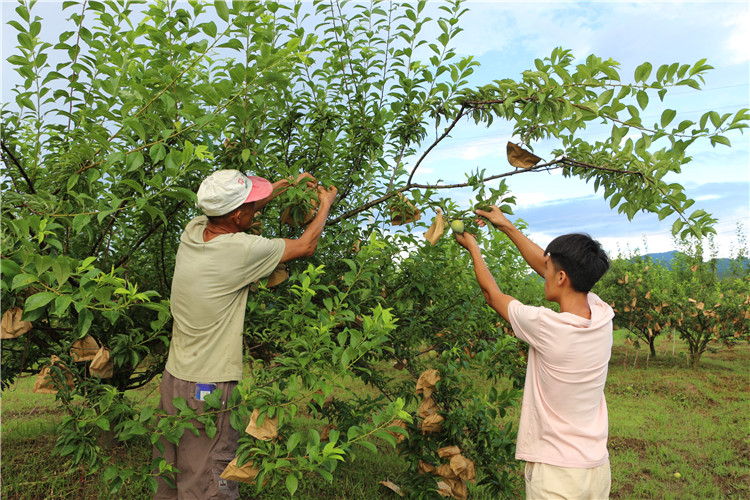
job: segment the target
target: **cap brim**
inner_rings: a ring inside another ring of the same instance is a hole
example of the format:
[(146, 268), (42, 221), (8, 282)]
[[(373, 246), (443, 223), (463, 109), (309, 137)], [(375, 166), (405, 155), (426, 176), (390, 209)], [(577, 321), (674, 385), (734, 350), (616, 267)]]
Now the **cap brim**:
[(243, 204), (264, 199), (271, 195), (273, 192), (273, 185), (267, 180), (261, 177), (253, 176), (247, 176), (252, 183), (252, 189)]

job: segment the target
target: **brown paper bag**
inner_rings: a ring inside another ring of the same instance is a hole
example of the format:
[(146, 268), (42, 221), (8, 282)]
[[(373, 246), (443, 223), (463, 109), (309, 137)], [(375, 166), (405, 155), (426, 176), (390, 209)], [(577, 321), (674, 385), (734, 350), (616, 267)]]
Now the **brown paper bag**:
[(9, 308), (2, 316), (0, 323), (0, 337), (2, 340), (13, 339), (18, 337), (32, 329), (32, 322), (21, 320), (23, 313), (22, 309), (18, 307)]
[(450, 467), (454, 472), (457, 475), (462, 479), (466, 481), (470, 481), (476, 479), (474, 462), (466, 458), (459, 454), (450, 457)]
[(267, 414), (260, 428), (256, 423), (260, 415), (259, 409), (254, 409), (249, 423), (245, 431), (245, 432), (262, 441), (270, 441), (275, 439), (278, 435), (278, 417), (269, 418)]
[(71, 348), (70, 354), (74, 362), (90, 361), (94, 359), (99, 351), (100, 347), (95, 339), (89, 335), (84, 338), (76, 341)]
[(58, 366), (64, 374), (65, 382), (71, 389), (75, 387), (72, 375), (65, 365), (61, 363), (59, 357), (52, 354), (50, 364), (44, 367), (37, 376), (33, 389), (33, 393), (50, 394), (57, 394), (58, 390), (52, 378), (51, 367), (54, 365)]
[(436, 403), (432, 397), (424, 397), (418, 409), (418, 417), (425, 418), (430, 415), (437, 412), (438, 408)]
[(517, 168), (522, 168), (529, 169), (537, 164), (541, 159), (532, 153), (509, 141), (507, 144), (506, 150), (508, 162), (513, 166)]
[(436, 491), (442, 497), (450, 497), (452, 493), (452, 490), (449, 484), (443, 481), (439, 481), (437, 484), (438, 488)]
[(389, 481), (380, 481), (379, 483), (392, 491), (402, 497), (404, 496), (404, 494), (399, 486), (398, 486), (394, 483), (388, 480)]
[(450, 486), (451, 490), (451, 496), (459, 500), (467, 500), (468, 489), (465, 482), (459, 478), (454, 479), (446, 479), (445, 482)]
[(422, 433), (434, 433), (442, 431), (442, 423), (444, 419), (440, 414), (434, 413), (425, 418), (421, 425), (421, 429)]
[(399, 193), (398, 196), (398, 201), (390, 205), (391, 219), (391, 225), (400, 225), (415, 222), (421, 219), (421, 215), (419, 209), (414, 206), (411, 201), (407, 200), (403, 194)]
[(248, 462), (241, 467), (237, 467), (237, 458), (235, 457), (227, 466), (220, 476), (222, 478), (229, 480), (253, 484), (259, 472), (259, 468), (254, 467), (252, 460)]
[(425, 474), (431, 474), (435, 472), (437, 468), (433, 465), (429, 463), (422, 460), (420, 460), (418, 464), (418, 472), (420, 475)]
[(110, 357), (110, 353), (109, 349), (102, 346), (96, 354), (89, 367), (90, 373), (101, 378), (111, 378), (113, 375), (113, 361)]
[(422, 394), (426, 398), (431, 396), (434, 391), (436, 382), (440, 379), (440, 375), (437, 369), (431, 369), (423, 372), (420, 376), (417, 382), (416, 389), (416, 394)]
[(267, 287), (273, 287), (281, 283), (287, 279), (289, 275), (286, 264), (280, 262), (276, 267), (272, 273), (268, 277)]
[(446, 225), (445, 220), (442, 214), (442, 210), (438, 208), (437, 210), (437, 214), (431, 226), (423, 236), (434, 246), (444, 233)]
[(459, 447), (454, 445), (454, 446), (443, 447), (437, 450), (438, 456), (442, 458), (448, 458), (452, 457), (461, 453)]

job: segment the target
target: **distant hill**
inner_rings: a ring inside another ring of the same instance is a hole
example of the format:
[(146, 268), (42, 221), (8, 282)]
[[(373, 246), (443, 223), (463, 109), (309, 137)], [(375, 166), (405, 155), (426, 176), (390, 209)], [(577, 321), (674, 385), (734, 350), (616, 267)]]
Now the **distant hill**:
[[(668, 252), (652, 253), (644, 255), (644, 257), (650, 257), (653, 261), (661, 264), (670, 269), (672, 261), (680, 252), (676, 251), (670, 251)], [(717, 261), (717, 272), (720, 278), (724, 276), (730, 271), (732, 263), (736, 263), (737, 259), (723, 258), (719, 258)], [(746, 269), (748, 265), (748, 260), (744, 259)]]

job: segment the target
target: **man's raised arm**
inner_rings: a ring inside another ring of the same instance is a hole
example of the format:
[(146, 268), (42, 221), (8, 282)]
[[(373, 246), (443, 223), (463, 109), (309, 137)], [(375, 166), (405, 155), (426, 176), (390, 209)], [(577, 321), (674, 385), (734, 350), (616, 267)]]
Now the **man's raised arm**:
[(315, 251), (331, 207), (337, 193), (337, 188), (333, 186), (327, 189), (318, 185), (318, 195), (320, 204), (315, 217), (307, 227), (303, 234), (297, 239), (285, 239), (285, 249), (280, 262), (286, 262), (294, 259), (312, 256)]
[(544, 250), (528, 238), (509, 221), (497, 206), (493, 205), (490, 211), (476, 210), (476, 215), (484, 218), (488, 221), (495, 227), (505, 233), (519, 250), (522, 256), (530, 266), (540, 275), (544, 277), (545, 265), (545, 261)]

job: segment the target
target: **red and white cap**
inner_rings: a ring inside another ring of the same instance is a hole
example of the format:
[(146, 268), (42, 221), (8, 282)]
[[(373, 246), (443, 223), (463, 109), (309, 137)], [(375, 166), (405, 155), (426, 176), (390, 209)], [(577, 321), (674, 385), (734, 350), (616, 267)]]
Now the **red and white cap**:
[(197, 204), (207, 216), (218, 216), (226, 214), (246, 203), (263, 199), (269, 196), (273, 191), (273, 186), (268, 180), (255, 176), (248, 176), (236, 170), (219, 170), (204, 179), (197, 192)]

